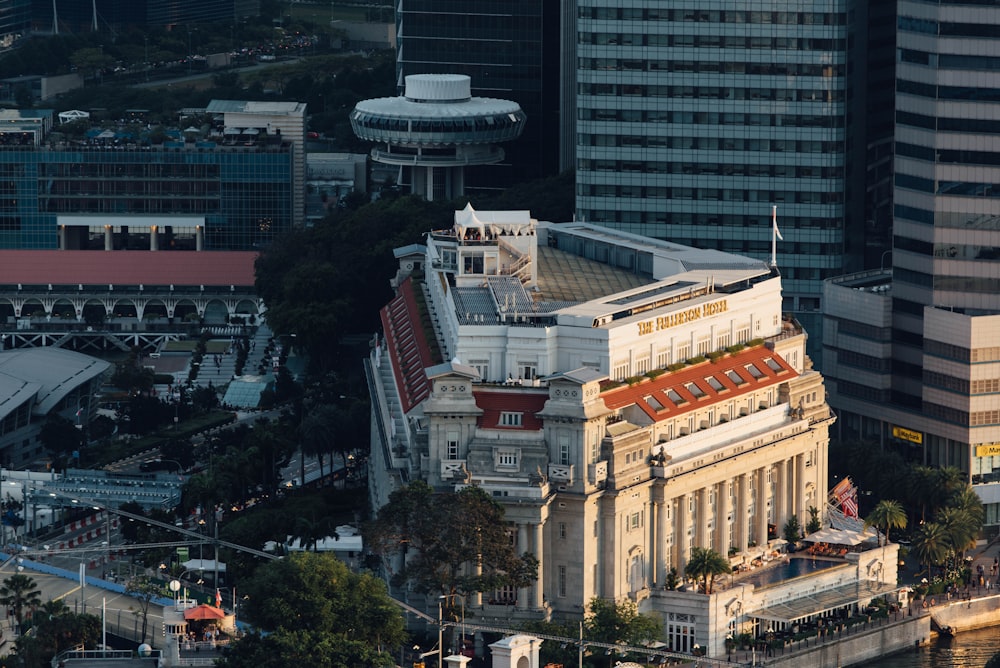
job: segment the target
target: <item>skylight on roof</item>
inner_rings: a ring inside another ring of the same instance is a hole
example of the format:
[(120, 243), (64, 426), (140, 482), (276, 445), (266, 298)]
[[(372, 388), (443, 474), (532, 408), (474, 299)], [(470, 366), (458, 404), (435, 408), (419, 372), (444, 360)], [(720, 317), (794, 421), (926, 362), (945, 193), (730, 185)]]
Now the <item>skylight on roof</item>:
[(784, 370), (782, 366), (774, 359), (769, 357), (764, 360), (768, 367), (774, 371), (779, 372)]
[(688, 402), (682, 397), (673, 389), (668, 389), (666, 392), (668, 398), (676, 405), (682, 405)]
[(730, 370), (726, 372), (727, 377), (736, 385), (740, 385), (746, 382), (744, 378), (739, 375), (735, 370)]
[(685, 383), (685, 387), (695, 398), (700, 398), (705, 396), (705, 392), (693, 382), (688, 382), (690, 383)]
[(760, 379), (764, 374), (753, 364), (747, 364), (745, 367), (748, 372), (752, 377), (756, 379)]
[(661, 411), (665, 409), (665, 406), (655, 397), (651, 395), (645, 396), (645, 400), (649, 406), (653, 408), (656, 411)]
[(705, 378), (706, 383), (715, 391), (721, 391), (725, 389), (721, 382), (713, 376), (708, 376), (710, 377)]

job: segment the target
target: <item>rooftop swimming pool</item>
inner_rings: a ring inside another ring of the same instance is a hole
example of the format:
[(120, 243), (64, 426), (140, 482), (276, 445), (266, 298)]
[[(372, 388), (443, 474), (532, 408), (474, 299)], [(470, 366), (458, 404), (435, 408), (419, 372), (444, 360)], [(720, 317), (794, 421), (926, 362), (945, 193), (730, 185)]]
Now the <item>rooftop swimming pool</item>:
[(816, 559), (809, 557), (793, 557), (787, 562), (780, 561), (739, 577), (737, 581), (741, 583), (751, 583), (758, 589), (770, 586), (791, 579), (815, 573), (834, 567), (845, 565), (845, 562)]

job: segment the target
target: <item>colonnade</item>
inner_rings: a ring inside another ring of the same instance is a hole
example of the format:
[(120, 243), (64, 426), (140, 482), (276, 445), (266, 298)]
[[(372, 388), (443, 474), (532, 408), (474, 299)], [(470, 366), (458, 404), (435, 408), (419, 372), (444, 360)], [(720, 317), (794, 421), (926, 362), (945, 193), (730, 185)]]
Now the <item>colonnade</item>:
[[(670, 568), (675, 567), (681, 576), (692, 547), (706, 547), (726, 556), (733, 547), (737, 553), (753, 554), (752, 546), (766, 546), (768, 542), (768, 524), (774, 524), (780, 538), (786, 521), (794, 515), (803, 524), (806, 516), (805, 479), (806, 456), (802, 453), (697, 487), (685, 485), (684, 477), (664, 487), (665, 494), (662, 499), (653, 501), (652, 513), (655, 524), (654, 574), (656, 584), (662, 585)], [(692, 482), (705, 474), (701, 473), (689, 477)]]

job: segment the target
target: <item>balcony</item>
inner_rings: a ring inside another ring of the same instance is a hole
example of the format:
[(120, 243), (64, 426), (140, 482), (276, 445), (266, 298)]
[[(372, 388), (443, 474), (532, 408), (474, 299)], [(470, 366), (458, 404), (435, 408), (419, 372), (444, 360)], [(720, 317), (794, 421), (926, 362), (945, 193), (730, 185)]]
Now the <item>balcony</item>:
[(548, 477), (551, 482), (562, 485), (569, 485), (573, 484), (574, 476), (574, 465), (565, 465), (549, 464), (547, 472)]
[(605, 482), (608, 477), (608, 463), (606, 459), (590, 465), (589, 464), (588, 471), (589, 482), (592, 484), (600, 484)]

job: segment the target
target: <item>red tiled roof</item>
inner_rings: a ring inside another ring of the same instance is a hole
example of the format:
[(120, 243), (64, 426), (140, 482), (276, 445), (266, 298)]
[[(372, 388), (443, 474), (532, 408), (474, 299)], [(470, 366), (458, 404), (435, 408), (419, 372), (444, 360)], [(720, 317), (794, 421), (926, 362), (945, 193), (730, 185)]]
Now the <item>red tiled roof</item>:
[[(617, 387), (603, 392), (602, 397), (607, 407), (613, 410), (635, 405), (645, 412), (654, 422), (669, 419), (718, 401), (740, 396), (755, 390), (778, 384), (798, 375), (786, 361), (764, 346), (758, 346), (721, 359), (716, 363), (708, 362), (685, 368), (673, 373), (668, 372), (654, 379), (630, 386)], [(676, 403), (667, 396), (671, 389), (682, 399), (684, 403)], [(686, 386), (691, 383), (702, 392), (701, 398), (696, 397)], [(755, 378), (746, 368), (751, 364), (759, 370), (761, 377)], [(722, 389), (715, 389), (706, 381), (707, 377), (714, 377)], [(745, 382), (737, 384), (727, 375), (731, 370)], [(647, 401), (646, 397), (653, 397), (664, 409), (657, 409)], [(768, 358), (778, 367), (777, 371), (767, 364)]]
[[(518, 389), (505, 391), (483, 390), (474, 390), (474, 396), (477, 406), (484, 411), (477, 422), (478, 427), (529, 431), (537, 431), (542, 429), (543, 421), (535, 415), (542, 410), (549, 397), (547, 392), (536, 391), (532, 392)], [(522, 417), (521, 426), (508, 426), (500, 424), (500, 417), (502, 412), (521, 413)]]
[(259, 254), (251, 251), (77, 251), (44, 250), (0, 250), (0, 284), (36, 284), (135, 285), (139, 284), (170, 285), (253, 286), (255, 280), (254, 263)]
[(396, 296), (380, 312), (388, 352), (392, 359), (393, 369), (404, 412), (408, 412), (430, 394), (431, 385), (425, 371), (429, 367), (434, 365), (432, 354), (420, 323), (420, 316), (415, 297), (412, 279), (408, 277), (402, 283)]

